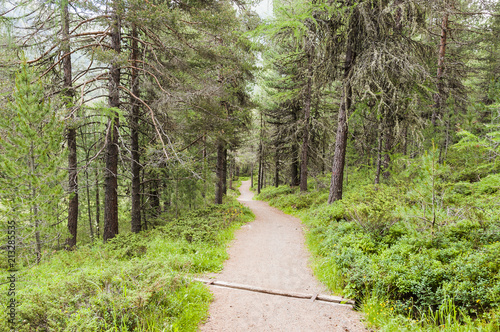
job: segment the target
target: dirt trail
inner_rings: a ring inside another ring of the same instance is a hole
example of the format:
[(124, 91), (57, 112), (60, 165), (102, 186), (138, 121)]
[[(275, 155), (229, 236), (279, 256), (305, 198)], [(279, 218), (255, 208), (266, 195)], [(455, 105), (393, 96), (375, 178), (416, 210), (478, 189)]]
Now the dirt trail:
[[(242, 194), (238, 200), (251, 209), (256, 216), (255, 220), (239, 229), (229, 249), (230, 259), (226, 261), (222, 273), (209, 275), (221, 281), (281, 290), (315, 294), (328, 294), (327, 289), (315, 279), (308, 265), (309, 255), (305, 246), (302, 225), (299, 219), (289, 216), (261, 201), (252, 201), (253, 193), (249, 191), (250, 181), (245, 181), (240, 188)], [(243, 290), (224, 288), (211, 285), (211, 289), (216, 298), (210, 307), (210, 316), (205, 324), (201, 326), (201, 331), (228, 331), (232, 332), (251, 331), (366, 331), (360, 320), (360, 315), (347, 306), (329, 303), (264, 294)]]

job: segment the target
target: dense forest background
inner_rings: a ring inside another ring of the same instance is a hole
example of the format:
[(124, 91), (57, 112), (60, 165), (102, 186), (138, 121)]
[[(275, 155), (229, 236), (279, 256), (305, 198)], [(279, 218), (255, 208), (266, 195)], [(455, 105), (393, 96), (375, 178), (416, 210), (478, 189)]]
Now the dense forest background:
[[(309, 225), (308, 241), (315, 258), (316, 275), (334, 291), (357, 300), (371, 325), (388, 330), (409, 329), (494, 330), (499, 328), (500, 274), (500, 48), (500, 3), (492, 0), (417, 0), (273, 1), (273, 15), (263, 21), (252, 9), (253, 1), (74, 0), (30, 1), (0, 1), (0, 204), (2, 276), (10, 275), (9, 251), (15, 246), (18, 308), (17, 323), (24, 329), (75, 330), (85, 320), (87, 330), (160, 330), (161, 321), (167, 321), (170, 329), (195, 330), (211, 297), (203, 287), (177, 276), (219, 269), (224, 257), (224, 246), (236, 226), (252, 215), (235, 201), (237, 182), (248, 176), (259, 197), (288, 212), (297, 214)], [(150, 287), (164, 268), (170, 271), (158, 288)], [(37, 294), (27, 299), (27, 280), (36, 284)], [(2, 303), (9, 303), (7, 288), (1, 292)], [(77, 269), (71, 281), (61, 277)], [(183, 301), (200, 304), (187, 310)], [(8, 325), (7, 313), (0, 324)]]

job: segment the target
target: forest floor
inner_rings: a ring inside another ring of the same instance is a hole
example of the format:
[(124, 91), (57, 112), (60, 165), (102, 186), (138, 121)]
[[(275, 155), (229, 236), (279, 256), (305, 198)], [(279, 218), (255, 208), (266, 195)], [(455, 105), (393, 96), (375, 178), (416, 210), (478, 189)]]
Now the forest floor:
[[(309, 265), (310, 256), (305, 245), (303, 226), (300, 220), (271, 207), (265, 202), (252, 200), (253, 194), (250, 190), (250, 181), (245, 181), (240, 188), (241, 194), (238, 200), (252, 210), (256, 217), (255, 221), (247, 224), (235, 233), (235, 239), (228, 250), (230, 257), (225, 263), (222, 273), (208, 275), (209, 277), (221, 281), (283, 291), (313, 294), (328, 294), (327, 288), (316, 280)], [(210, 288), (216, 298), (210, 307), (209, 317), (205, 324), (201, 326), (201, 331), (363, 331), (367, 331), (361, 322), (361, 315), (346, 305), (259, 293), (251, 291), (222, 287), (211, 285)]]

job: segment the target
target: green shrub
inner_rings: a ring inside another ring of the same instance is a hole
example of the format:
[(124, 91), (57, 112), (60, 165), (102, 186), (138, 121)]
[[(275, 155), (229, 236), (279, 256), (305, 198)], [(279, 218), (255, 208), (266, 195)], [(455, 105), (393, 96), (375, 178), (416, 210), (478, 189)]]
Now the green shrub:
[(483, 194), (491, 194), (495, 193), (500, 190), (500, 174), (490, 174), (484, 178), (480, 181), (473, 184), (473, 189), (477, 192)]
[(334, 221), (339, 221), (345, 219), (345, 215), (346, 213), (344, 204), (340, 201), (337, 201), (331, 204), (324, 203), (316, 206), (310, 210), (309, 216), (313, 222), (318, 224), (327, 225)]
[(396, 193), (385, 186), (366, 186), (361, 190), (360, 194), (352, 197), (344, 203), (348, 218), (346, 219), (357, 222), (363, 230), (375, 236), (382, 236), (386, 234), (394, 224), (401, 220), (395, 211), (398, 203), (395, 197)]

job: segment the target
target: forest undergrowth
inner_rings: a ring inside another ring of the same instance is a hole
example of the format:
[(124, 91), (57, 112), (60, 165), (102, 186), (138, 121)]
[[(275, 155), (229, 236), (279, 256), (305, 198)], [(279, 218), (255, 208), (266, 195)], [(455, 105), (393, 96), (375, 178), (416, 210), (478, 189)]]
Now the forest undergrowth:
[(485, 150), (468, 148), (464, 140), (450, 151), (448, 163), (438, 164), (438, 151), (432, 149), (421, 157), (414, 159), (400, 156), (395, 158), (391, 179), (380, 185), (372, 185), (374, 175), (370, 167), (351, 167), (343, 199), (327, 205), (329, 178), (325, 177), (309, 182), (309, 192), (301, 194), (298, 189), (285, 186), (264, 188), (258, 199), (269, 201), (271, 205), (301, 218), (308, 227), (307, 242), (314, 258), (315, 275), (333, 292), (356, 300), (358, 309), (364, 312), (368, 325), (386, 331), (500, 331), (500, 220), (500, 168), (498, 163), (481, 162)]
[[(58, 251), (39, 265), (21, 268), (17, 275), (17, 331), (196, 331), (200, 323), (207, 315), (212, 296), (207, 286), (192, 280), (192, 276), (199, 273), (220, 271), (227, 256), (226, 245), (232, 238), (235, 230), (244, 223), (253, 220), (254, 216), (250, 210), (236, 202), (236, 191), (227, 197), (223, 205), (213, 205), (183, 213), (179, 218), (165, 220), (155, 229), (136, 234), (124, 233), (104, 244), (99, 243), (82, 245), (73, 251)], [(0, 331), (9, 331), (6, 311), (0, 317)], [(0, 291), (2, 303), (7, 303), (7, 285), (3, 284)], [(3, 271), (2, 279), (8, 278)]]

